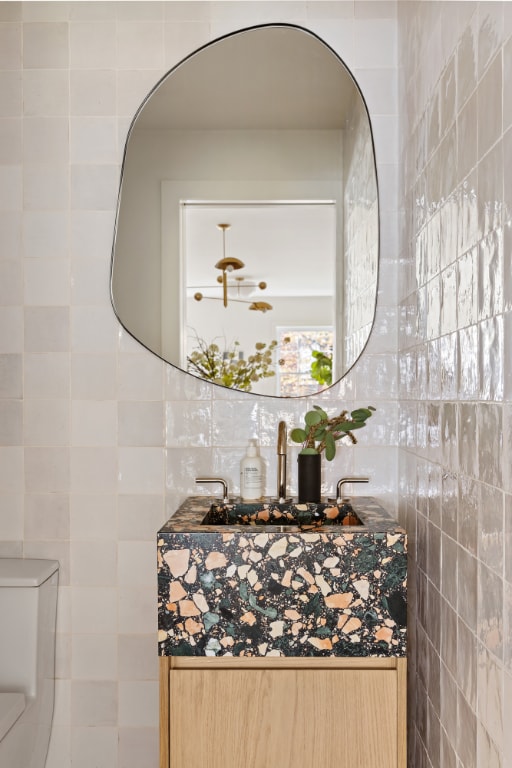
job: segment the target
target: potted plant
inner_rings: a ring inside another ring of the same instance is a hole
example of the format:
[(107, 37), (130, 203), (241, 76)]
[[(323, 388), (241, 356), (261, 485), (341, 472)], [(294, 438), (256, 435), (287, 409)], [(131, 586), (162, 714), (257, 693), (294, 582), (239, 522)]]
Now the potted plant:
[(302, 449), (298, 455), (299, 502), (319, 502), (321, 495), (321, 455), (324, 451), (327, 461), (332, 461), (336, 454), (337, 442), (346, 437), (354, 444), (358, 441), (352, 432), (365, 426), (368, 419), (376, 409), (372, 406), (356, 409), (350, 412), (343, 410), (339, 415), (330, 417), (320, 406), (313, 406), (313, 410), (308, 411), (304, 418), (304, 427), (297, 427), (291, 431), (290, 436), (293, 442), (302, 443)]

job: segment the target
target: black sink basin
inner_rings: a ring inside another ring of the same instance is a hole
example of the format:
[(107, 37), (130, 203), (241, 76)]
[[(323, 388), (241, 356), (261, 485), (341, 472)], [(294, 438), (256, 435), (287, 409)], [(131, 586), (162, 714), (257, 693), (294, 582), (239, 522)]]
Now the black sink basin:
[(349, 503), (337, 504), (333, 502), (309, 503), (287, 502), (256, 502), (213, 503), (202, 521), (202, 525), (219, 525), (264, 526), (283, 529), (291, 527), (298, 527), (303, 530), (318, 528), (324, 526), (359, 526), (363, 524), (357, 516)]

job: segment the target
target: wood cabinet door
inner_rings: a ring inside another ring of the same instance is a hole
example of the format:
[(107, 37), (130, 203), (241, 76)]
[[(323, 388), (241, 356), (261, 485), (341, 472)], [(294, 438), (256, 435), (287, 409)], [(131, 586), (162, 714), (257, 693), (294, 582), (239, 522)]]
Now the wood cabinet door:
[(170, 768), (396, 768), (398, 757), (397, 734), (397, 676), (395, 670), (259, 669), (175, 669), (170, 672), (170, 697), (169, 706)]

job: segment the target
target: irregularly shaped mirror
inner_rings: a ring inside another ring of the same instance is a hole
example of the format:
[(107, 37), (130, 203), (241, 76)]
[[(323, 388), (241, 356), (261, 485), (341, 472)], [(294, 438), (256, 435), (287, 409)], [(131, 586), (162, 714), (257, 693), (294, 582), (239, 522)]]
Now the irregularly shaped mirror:
[(112, 301), (121, 324), (147, 348), (176, 367), (221, 385), (272, 396), (300, 396), (320, 391), (343, 377), (362, 353), (371, 331), (375, 312), (378, 265), (378, 197), (372, 134), (366, 107), (356, 83), (338, 56), (312, 32), (291, 25), (265, 25), (234, 33), (201, 48), (168, 73), (147, 97), (132, 123), (125, 148), (112, 261)]

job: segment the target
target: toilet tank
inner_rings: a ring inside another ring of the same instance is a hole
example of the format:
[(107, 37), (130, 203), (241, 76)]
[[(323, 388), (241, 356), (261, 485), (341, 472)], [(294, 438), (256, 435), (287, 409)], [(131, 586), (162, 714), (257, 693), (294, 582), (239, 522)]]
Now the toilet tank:
[(54, 676), (54, 641), (56, 610), (56, 595), (58, 583), (58, 562), (53, 560), (6, 558), (0, 558), (0, 692), (20, 692), (30, 697), (36, 697), (38, 680)]

